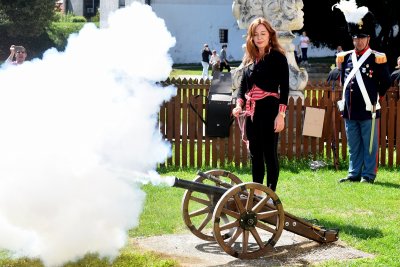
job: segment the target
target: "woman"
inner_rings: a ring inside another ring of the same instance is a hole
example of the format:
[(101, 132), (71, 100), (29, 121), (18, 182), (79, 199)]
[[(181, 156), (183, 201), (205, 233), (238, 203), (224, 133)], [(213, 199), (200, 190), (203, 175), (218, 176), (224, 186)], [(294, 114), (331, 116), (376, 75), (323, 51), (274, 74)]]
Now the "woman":
[(266, 166), (267, 172), (267, 185), (275, 192), (279, 175), (279, 165), (277, 152), (278, 138), (278, 133), (284, 129), (285, 123), (285, 113), (288, 99), (289, 89), (289, 70), (287, 61), (284, 50), (278, 43), (277, 34), (268, 21), (262, 18), (258, 18), (249, 25), (246, 42), (246, 49), (243, 61), (244, 70), (240, 88), (237, 95), (237, 101), (236, 106), (233, 110), (233, 115), (237, 117), (245, 110), (244, 115), (246, 115), (245, 124), (245, 128), (252, 164), (252, 172), (253, 182), (263, 183)]
[(305, 31), (303, 31), (301, 36), (300, 37), (300, 45), (302, 56), (302, 60), (304, 63), (304, 64), (308, 65), (308, 57), (307, 53), (308, 51), (308, 47), (310, 43), (310, 40)]
[(204, 44), (204, 46), (202, 52), (202, 59), (201, 63), (203, 68), (202, 75), (203, 80), (208, 78), (209, 60), (211, 54), (212, 56), (212, 54), (208, 46), (208, 44)]

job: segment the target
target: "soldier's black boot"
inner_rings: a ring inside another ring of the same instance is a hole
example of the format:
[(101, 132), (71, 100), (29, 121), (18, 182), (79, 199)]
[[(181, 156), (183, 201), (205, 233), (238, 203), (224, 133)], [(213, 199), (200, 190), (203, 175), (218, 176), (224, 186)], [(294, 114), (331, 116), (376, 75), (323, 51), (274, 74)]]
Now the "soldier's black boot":
[(349, 176), (344, 178), (343, 178), (339, 180), (339, 183), (348, 182), (360, 182), (361, 180), (361, 178), (359, 177)]

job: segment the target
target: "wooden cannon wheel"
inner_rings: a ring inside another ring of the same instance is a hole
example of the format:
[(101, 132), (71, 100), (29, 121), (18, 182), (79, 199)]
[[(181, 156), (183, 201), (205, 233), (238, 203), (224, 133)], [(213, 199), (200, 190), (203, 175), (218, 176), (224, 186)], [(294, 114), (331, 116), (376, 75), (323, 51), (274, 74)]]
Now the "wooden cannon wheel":
[[(208, 241), (216, 241), (212, 232), (212, 216), (218, 199), (215, 199), (215, 196), (189, 190), (186, 190), (183, 196), (182, 203), (182, 214), (184, 222), (192, 233), (201, 239)], [(201, 176), (197, 176), (193, 181), (196, 182), (226, 188), (230, 188), (237, 184), (241, 184), (242, 182), (239, 178), (230, 172), (216, 169), (205, 172), (205, 174), (210, 174), (218, 178), (226, 184), (218, 184), (207, 179)], [(227, 221), (227, 216), (221, 214), (222, 220)]]
[[(280, 237), (284, 227), (284, 222), (285, 216), (282, 204), (276, 194), (269, 188), (261, 184), (255, 183), (244, 183), (235, 186), (228, 190), (220, 199), (214, 211), (213, 216), (214, 225), (213, 229), (214, 237), (224, 251), (232, 256), (243, 259), (252, 259), (260, 257), (264, 255), (274, 247)], [(263, 197), (255, 196), (255, 189), (263, 191)], [(230, 217), (228, 223), (221, 219), (221, 215)], [(226, 231), (233, 232), (230, 238), (226, 238)]]

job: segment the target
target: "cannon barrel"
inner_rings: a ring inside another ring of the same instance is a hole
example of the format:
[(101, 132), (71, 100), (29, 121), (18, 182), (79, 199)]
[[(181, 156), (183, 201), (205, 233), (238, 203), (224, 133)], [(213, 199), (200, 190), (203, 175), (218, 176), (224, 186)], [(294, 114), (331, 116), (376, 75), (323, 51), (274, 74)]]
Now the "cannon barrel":
[(211, 185), (196, 182), (180, 179), (176, 177), (174, 182), (173, 187), (177, 187), (193, 191), (203, 193), (209, 195), (213, 195), (222, 196), (227, 190), (228, 189)]

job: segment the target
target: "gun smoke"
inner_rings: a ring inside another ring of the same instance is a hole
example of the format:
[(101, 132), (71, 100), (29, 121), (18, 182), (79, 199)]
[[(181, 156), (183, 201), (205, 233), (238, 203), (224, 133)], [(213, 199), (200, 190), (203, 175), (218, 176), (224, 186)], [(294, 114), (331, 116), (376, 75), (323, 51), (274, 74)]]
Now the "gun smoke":
[(145, 195), (140, 189), (141, 183), (162, 181), (154, 170), (159, 162), (163, 162), (169, 156), (171, 148), (163, 140), (157, 127), (157, 114), (162, 103), (169, 100), (176, 92), (175, 88), (157, 86), (157, 82), (167, 79), (172, 69), (172, 61), (167, 51), (175, 45), (175, 39), (168, 31), (163, 20), (157, 17), (150, 7), (134, 2), (131, 6), (118, 10), (110, 15), (107, 28), (99, 29), (93, 24), (88, 24), (78, 33), (70, 36), (65, 51), (50, 49), (44, 53), (42, 59), (34, 59), (19, 66), (3, 66), (0, 70), (0, 191), (0, 249), (5, 249), (17, 257), (24, 256), (41, 259), (46, 266), (58, 266), (68, 261), (79, 259), (89, 252), (112, 258), (118, 255), (119, 249), (125, 245), (128, 230), (137, 226)]

